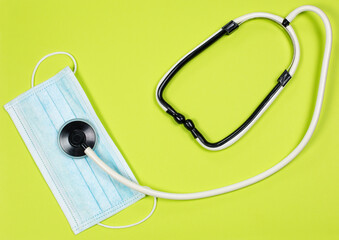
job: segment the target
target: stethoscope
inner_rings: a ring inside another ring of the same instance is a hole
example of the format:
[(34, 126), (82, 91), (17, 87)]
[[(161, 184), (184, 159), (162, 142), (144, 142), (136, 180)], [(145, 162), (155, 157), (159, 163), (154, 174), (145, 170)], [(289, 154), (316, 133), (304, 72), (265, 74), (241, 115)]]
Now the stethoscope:
[[(326, 41), (317, 97), (313, 115), (307, 131), (301, 141), (294, 150), (281, 161), (269, 169), (253, 177), (231, 185), (201, 192), (187, 193), (172, 193), (155, 190), (140, 185), (124, 177), (112, 169), (102, 160), (97, 155), (94, 150), (97, 137), (95, 131), (89, 122), (80, 120), (80, 119), (66, 123), (60, 130), (59, 139), (60, 146), (62, 151), (71, 156), (82, 157), (87, 155), (92, 160), (101, 168), (114, 179), (130, 188), (150, 196), (161, 198), (176, 200), (185, 200), (205, 198), (222, 194), (246, 187), (270, 176), (280, 170), (294, 159), (303, 149), (309, 141), (316, 127), (319, 118), (322, 105), (326, 81), (332, 42), (332, 32), (330, 23), (324, 12), (318, 8), (313, 6), (301, 6), (293, 11), (284, 19), (278, 16), (272, 14), (259, 12), (247, 14), (232, 21), (227, 24), (205, 41), (186, 55), (173, 66), (165, 75), (161, 80), (156, 91), (156, 95), (159, 105), (179, 123), (183, 125), (188, 129), (201, 145), (210, 150), (218, 150), (223, 149), (231, 145), (242, 137), (253, 125), (273, 102), (284, 88), (287, 83), (294, 74), (298, 65), (300, 57), (300, 49), (297, 37), (290, 23), (299, 14), (305, 11), (310, 11), (314, 12), (320, 16), (324, 24), (326, 32)], [(293, 43), (294, 51), (292, 62), (290, 66), (281, 74), (276, 85), (252, 114), (243, 124), (230, 135), (218, 142), (214, 143), (209, 143), (196, 128), (191, 120), (187, 119), (164, 100), (162, 95), (165, 88), (168, 83), (179, 70), (190, 60), (213, 43), (224, 35), (229, 35), (242, 24), (247, 21), (256, 18), (263, 18), (272, 20), (277, 23), (285, 29)]]

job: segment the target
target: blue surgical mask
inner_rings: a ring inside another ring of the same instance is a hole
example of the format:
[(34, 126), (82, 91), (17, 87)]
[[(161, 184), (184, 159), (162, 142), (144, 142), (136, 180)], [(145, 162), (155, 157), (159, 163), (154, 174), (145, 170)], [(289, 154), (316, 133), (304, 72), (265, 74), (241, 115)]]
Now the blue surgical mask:
[(10, 115), (31, 154), (64, 213), (72, 229), (76, 234), (102, 221), (141, 199), (144, 195), (130, 189), (114, 180), (88, 158), (73, 158), (65, 154), (58, 145), (58, 135), (61, 128), (65, 123), (74, 119), (82, 119), (92, 126), (96, 131), (97, 142), (94, 148), (97, 154), (101, 156), (110, 167), (131, 180), (137, 182), (134, 176), (123, 157), (107, 133), (94, 111), (87, 97), (70, 68), (66, 67), (52, 78), (29, 90), (4, 106)]

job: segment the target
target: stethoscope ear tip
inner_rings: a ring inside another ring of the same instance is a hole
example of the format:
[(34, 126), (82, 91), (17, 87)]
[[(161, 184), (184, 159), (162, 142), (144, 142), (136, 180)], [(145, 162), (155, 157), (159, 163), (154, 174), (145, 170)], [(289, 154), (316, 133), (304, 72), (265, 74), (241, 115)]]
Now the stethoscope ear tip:
[(94, 130), (92, 126), (90, 126), (87, 122), (79, 120), (72, 120), (74, 121), (67, 122), (61, 129), (59, 136), (59, 144), (63, 152), (72, 157), (82, 157), (86, 155), (84, 151), (87, 147), (94, 148), (96, 141), (96, 135)]

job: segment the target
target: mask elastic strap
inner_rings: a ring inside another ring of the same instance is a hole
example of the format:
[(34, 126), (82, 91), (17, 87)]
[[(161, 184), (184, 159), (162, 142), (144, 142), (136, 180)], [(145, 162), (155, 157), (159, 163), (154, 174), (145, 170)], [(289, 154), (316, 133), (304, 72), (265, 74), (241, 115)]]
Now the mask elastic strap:
[(34, 87), (34, 81), (36, 72), (39, 66), (42, 62), (43, 61), (47, 58), (51, 56), (60, 54), (69, 56), (72, 60), (74, 64), (74, 68), (73, 72), (76, 73), (77, 68), (77, 64), (75, 59), (70, 53), (64, 52), (55, 52), (51, 53), (47, 55), (40, 59), (38, 63), (36, 65), (33, 71), (32, 77), (31, 80), (31, 87)]
[(144, 222), (152, 216), (156, 208), (157, 204), (157, 199), (158, 198), (154, 197), (154, 201), (152, 210), (151, 211), (145, 218), (140, 221), (136, 223), (127, 225), (119, 226), (112, 226), (100, 223), (96, 224), (99, 225), (100, 225), (100, 226), (112, 229), (119, 229), (132, 227), (140, 224)]

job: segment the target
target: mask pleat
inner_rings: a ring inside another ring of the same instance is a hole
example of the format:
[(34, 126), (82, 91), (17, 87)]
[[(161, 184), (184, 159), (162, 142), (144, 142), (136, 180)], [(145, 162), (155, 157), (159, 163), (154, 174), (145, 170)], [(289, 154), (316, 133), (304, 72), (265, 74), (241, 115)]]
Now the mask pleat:
[[(73, 160), (85, 182), (93, 197), (101, 210), (104, 211), (111, 207), (112, 207), (111, 203), (103, 190), (101, 185), (97, 179), (91, 167), (87, 161), (83, 161), (83, 159), (73, 159)], [(70, 106), (69, 101), (68, 103), (69, 96), (65, 96), (60, 89), (65, 89), (60, 87), (56, 86), (51, 86), (49, 90), (54, 92), (53, 97), (54, 95), (55, 100), (50, 100), (59, 106), (55, 107), (61, 116), (64, 122), (73, 119), (79, 118), (82, 112), (81, 107)], [(76, 111), (77, 115), (74, 115)], [(68, 91), (66, 94), (68, 95)], [(61, 125), (59, 128), (60, 129)]]
[[(60, 151), (57, 140), (58, 138), (58, 131), (49, 118), (47, 113), (40, 101), (36, 95), (32, 95), (31, 97), (26, 99), (26, 101), (22, 103), (22, 113), (26, 119), (34, 118), (30, 122), (35, 124), (30, 124), (30, 127), (35, 134), (37, 143), (44, 146), (43, 150), (48, 160), (50, 156), (54, 155), (57, 156), (57, 161), (53, 161), (49, 163), (62, 184), (65, 192), (69, 195), (73, 204), (80, 202), (84, 205), (83, 212), (77, 212), (82, 218), (93, 215), (100, 210), (100, 209), (96, 201), (93, 197), (86, 183), (80, 174), (78, 168), (73, 160)], [(30, 107), (24, 107), (26, 103)], [(72, 184), (74, 182), (78, 183), (76, 185)], [(40, 131), (40, 129), (44, 129), (44, 131)]]
[[(113, 194), (110, 198), (112, 202), (119, 203), (118, 199), (130, 197), (136, 194), (136, 192), (126, 187), (112, 178), (101, 170), (97, 165), (89, 161), (91, 166), (95, 173), (98, 177), (98, 179), (103, 179), (99, 176), (106, 176), (109, 180), (101, 181), (104, 183), (102, 186), (106, 191), (112, 192), (112, 189), (124, 189), (122, 190)], [(73, 84), (66, 84), (68, 83), (72, 83), (72, 80), (65, 77), (66, 78), (62, 78), (60, 82), (58, 82), (59, 89), (62, 93), (64, 97), (66, 97), (68, 101), (68, 105), (73, 109), (77, 109), (77, 113), (79, 118), (88, 118), (88, 115), (85, 115), (85, 111), (84, 106), (82, 106), (78, 100), (82, 98), (77, 91)], [(96, 149), (97, 151), (102, 157), (109, 166), (115, 170), (120, 174), (130, 178), (130, 176), (125, 172), (121, 172), (120, 169), (125, 169), (121, 166), (119, 161), (114, 161), (112, 154), (110, 154), (107, 148), (103, 147), (104, 145), (100, 143), (101, 139), (100, 138), (97, 140)], [(93, 124), (96, 129), (98, 129), (94, 122)], [(108, 149), (111, 151), (114, 149)]]

